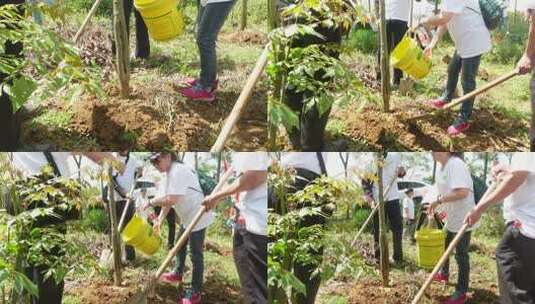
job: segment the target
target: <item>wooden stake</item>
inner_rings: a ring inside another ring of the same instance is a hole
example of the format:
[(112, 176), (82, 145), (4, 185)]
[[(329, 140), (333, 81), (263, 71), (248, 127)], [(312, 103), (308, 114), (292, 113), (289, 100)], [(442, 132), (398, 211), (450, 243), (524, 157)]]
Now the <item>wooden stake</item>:
[(114, 34), (116, 50), (116, 63), (121, 95), (122, 98), (129, 98), (129, 93), (129, 38), (127, 34), (125, 17), (124, 15), (123, 0), (113, 0), (114, 28)]
[(379, 29), (380, 29), (381, 55), (381, 84), (383, 100), (384, 108), (384, 112), (389, 112), (390, 110), (390, 62), (388, 54), (387, 35), (386, 29), (385, 10), (385, 0), (380, 0), (379, 3), (380, 25)]
[[(381, 182), (378, 182), (379, 194), (379, 234), (380, 256), (380, 268), (382, 276), (382, 282), (384, 287), (387, 287), (389, 284), (389, 253), (387, 239), (387, 235), (385, 213), (385, 205), (383, 187), (382, 183), (383, 177), (383, 172), (384, 158), (381, 152), (377, 152), (377, 164), (378, 180)], [(382, 0), (383, 4), (384, 6), (384, 0)]]
[(111, 243), (113, 255), (114, 271), (113, 275), (114, 277), (114, 286), (120, 286), (122, 282), (121, 275), (121, 246), (117, 226), (116, 207), (114, 194), (112, 165), (107, 164), (108, 186), (108, 197), (108, 205), (110, 214), (111, 228)]
[(96, 12), (98, 7), (102, 0), (96, 0), (93, 5), (83, 22), (81, 26), (77, 32), (74, 38), (74, 43), (76, 44), (89, 23), (89, 22), (92, 17)]
[(241, 13), (240, 26), (240, 30), (242, 31), (246, 29), (247, 25), (247, 0), (242, 0)]
[(265, 46), (265, 47), (245, 85), (237, 101), (227, 119), (215, 143), (209, 152), (221, 152), (233, 129), (243, 113), (249, 101), (253, 91), (253, 89), (261, 75), (267, 63), (269, 44)]
[[(411, 303), (416, 304), (419, 302), (425, 291), (429, 286), (432, 282), (433, 278), (438, 272), (446, 261), (455, 248), (465, 232), (469, 226), (465, 223), (457, 233), (455, 237), (451, 242), (448, 247), (435, 266), (433, 270), (424, 283), (420, 289)], [(482, 200), (488, 197), (497, 187), (499, 180), (490, 186), (484, 194), (481, 199)]]

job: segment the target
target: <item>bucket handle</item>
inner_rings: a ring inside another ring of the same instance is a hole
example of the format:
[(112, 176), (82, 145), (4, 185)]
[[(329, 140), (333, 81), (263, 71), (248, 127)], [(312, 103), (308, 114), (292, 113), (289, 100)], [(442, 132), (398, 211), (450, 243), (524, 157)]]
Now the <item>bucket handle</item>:
[(434, 227), (441, 229), (443, 228), (443, 224), (435, 213), (433, 216), (433, 220), (430, 220), (429, 217), (423, 208), (422, 207), (424, 206), (420, 206), (420, 210), (419, 215), (416, 231), (419, 231), (424, 223), (427, 221), (426, 227), (431, 228), (433, 228), (433, 223), (435, 223)]

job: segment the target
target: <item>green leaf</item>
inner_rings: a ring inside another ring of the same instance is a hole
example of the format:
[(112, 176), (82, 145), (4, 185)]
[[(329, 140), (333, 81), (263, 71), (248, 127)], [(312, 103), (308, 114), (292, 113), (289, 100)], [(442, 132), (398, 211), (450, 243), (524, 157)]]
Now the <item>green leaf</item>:
[(4, 88), (8, 95), (10, 95), (12, 103), (12, 107), (13, 113), (17, 112), (24, 104), (35, 90), (37, 86), (36, 82), (33, 80), (23, 76), (17, 78), (13, 81), (12, 85), (8, 85), (4, 87)]

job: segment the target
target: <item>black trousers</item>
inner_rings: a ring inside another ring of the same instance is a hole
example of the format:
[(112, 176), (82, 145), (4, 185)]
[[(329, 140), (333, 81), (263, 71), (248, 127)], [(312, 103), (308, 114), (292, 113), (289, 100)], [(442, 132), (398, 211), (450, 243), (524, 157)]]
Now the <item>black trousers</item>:
[(501, 241), (496, 250), (496, 256), (500, 293), (500, 303), (505, 304), (535, 304), (535, 239), (531, 239), (524, 236), (512, 224), (508, 224)]
[(263, 304), (267, 303), (268, 296), (267, 281), (267, 248), (268, 240), (267, 236), (259, 235), (248, 232), (244, 227), (237, 227), (234, 232), (233, 249), (234, 259), (239, 275), (242, 293), (245, 299), (245, 303), (250, 304)]
[[(168, 226), (169, 233), (168, 234), (168, 249), (172, 249), (174, 247), (176, 231), (176, 214), (173, 208), (171, 208), (171, 209), (168, 214), (167, 213), (166, 219)], [(161, 211), (161, 207), (155, 207), (156, 214), (159, 215)]]
[[(116, 201), (116, 213), (117, 223), (119, 223), (121, 217), (124, 209), (125, 209), (126, 205), (126, 200)], [(134, 261), (135, 259), (135, 251), (134, 247), (125, 244), (125, 257), (127, 261)], [(124, 226), (132, 219), (135, 213), (135, 207), (133, 203), (134, 202), (131, 202), (128, 207), (126, 211)], [(111, 228), (109, 233), (110, 239), (111, 237)], [(111, 218), (110, 220), (110, 228), (111, 226)]]
[[(0, 130), (2, 130), (0, 137), (0, 151), (14, 151), (17, 147), (19, 143), (20, 131), (20, 113), (14, 113), (12, 108), (13, 104), (8, 94), (2, 89), (0, 92)], [(14, 56), (20, 58), (22, 57), (22, 50), (23, 46), (21, 42), (13, 43), (11, 41), (7, 41), (4, 46), (5, 53), (0, 55), (0, 57), (8, 56), (10, 57)], [(0, 0), (0, 6), (11, 4), (23, 4), (25, 0)], [(8, 75), (0, 73), (0, 84), (4, 84)], [(21, 15), (23, 12), (21, 8)]]
[[(130, 36), (130, 16), (133, 9), (135, 18), (136, 40), (135, 58), (148, 58), (150, 54), (150, 42), (147, 28), (141, 15), (133, 5), (134, 0), (123, 0), (123, 4), (127, 30), (127, 35)], [(115, 43), (113, 35), (112, 38), (112, 51), (115, 55)], [(113, 17), (112, 19), (112, 29), (113, 27)]]
[[(403, 261), (402, 245), (403, 229), (403, 223), (400, 205), (399, 200), (393, 200), (385, 202), (385, 212), (386, 218), (389, 224), (390, 229), (393, 234), (393, 257), (394, 261), (399, 262)], [(377, 212), (373, 219), (374, 249), (375, 247), (375, 257), (378, 261), (380, 258), (379, 235), (379, 216)]]
[[(402, 39), (406, 33), (408, 29), (408, 25), (406, 21), (396, 20), (386, 20), (387, 43), (388, 53), (389, 55), (392, 51)], [(393, 82), (394, 84), (399, 85), (400, 81), (403, 77), (403, 72), (399, 69), (394, 69)], [(381, 50), (379, 47), (377, 50), (377, 56), (378, 64), (380, 67), (381, 57)], [(377, 35), (377, 39), (380, 40), (380, 35)], [(378, 75), (380, 76), (380, 72)], [(380, 43), (377, 44), (380, 45)]]
[[(331, 109), (330, 108), (321, 115), (315, 106), (305, 112), (304, 101), (318, 94), (314, 91), (297, 92), (294, 88), (287, 87), (284, 92), (285, 98), (285, 102), (294, 112), (298, 113), (299, 119), (299, 126), (288, 131), (290, 140), (294, 148), (304, 151), (321, 151), (324, 147), (324, 138), (325, 130)], [(291, 47), (305, 47), (316, 44), (337, 43), (341, 43), (341, 31), (334, 29), (326, 29), (324, 28), (317, 31), (326, 38), (324, 40), (314, 35), (305, 35), (294, 42)], [(322, 72), (314, 76), (315, 80), (327, 82), (333, 80), (329, 77), (325, 77)], [(338, 58), (340, 53), (332, 51), (327, 55)]]
[(25, 273), (28, 278), (35, 284), (37, 285), (39, 298), (31, 297), (31, 304), (61, 304), (63, 295), (64, 287), (64, 280), (58, 283), (57, 284), (52, 276), (45, 280), (44, 277), (49, 268), (32, 266), (25, 269)]

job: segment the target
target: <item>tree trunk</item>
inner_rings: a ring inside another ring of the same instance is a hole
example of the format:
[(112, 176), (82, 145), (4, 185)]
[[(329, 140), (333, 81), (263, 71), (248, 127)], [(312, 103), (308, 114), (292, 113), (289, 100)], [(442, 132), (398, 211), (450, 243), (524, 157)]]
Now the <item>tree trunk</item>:
[(277, 5), (276, 7), (277, 0), (268, 0), (268, 27), (268, 31), (272, 31), (273, 30), (279, 26), (279, 20), (277, 10)]
[(194, 166), (196, 171), (198, 171), (199, 164), (198, 163), (198, 152), (194, 152)]
[(385, 10), (385, 0), (380, 0), (380, 27), (381, 60), (381, 84), (383, 100), (384, 108), (384, 112), (389, 112), (390, 108), (389, 104), (390, 100), (390, 62), (388, 54), (387, 35), (386, 29)]
[(108, 193), (109, 197), (108, 199), (109, 205), (108, 203), (109, 214), (111, 222), (111, 244), (113, 255), (114, 270), (113, 274), (114, 278), (114, 286), (120, 286), (122, 281), (121, 276), (121, 252), (122, 254), (120, 241), (117, 228), (116, 206), (115, 202), (113, 182), (113, 174), (111, 165), (107, 164), (108, 184)]
[[(345, 152), (339, 152), (339, 156), (342, 162), (344, 169), (344, 174), (346, 181), (348, 178), (348, 169), (349, 153)], [(350, 218), (350, 214), (351, 204), (348, 204), (346, 212), (346, 219), (348, 219)]]
[(247, 25), (247, 0), (242, 0), (241, 12), (240, 25), (240, 30), (242, 31), (246, 29)]
[(126, 23), (124, 14), (123, 1), (119, 0), (113, 0), (114, 28), (114, 36), (116, 48), (116, 65), (119, 81), (121, 97), (124, 98), (128, 98), (129, 96), (129, 40), (126, 29)]
[(484, 157), (484, 167), (483, 178), (485, 185), (487, 181), (488, 170), (489, 158), (489, 153), (487, 152), (485, 152)]
[(435, 183), (435, 179), (437, 178), (435, 178), (437, 166), (437, 162), (435, 160), (433, 163), (433, 168), (432, 175), (431, 179), (433, 184)]
[(222, 156), (222, 152), (218, 152), (217, 155), (217, 170), (216, 179), (218, 183), (220, 179), (221, 170)]
[(380, 269), (382, 276), (382, 282), (384, 287), (387, 287), (389, 284), (389, 258), (387, 238), (387, 232), (385, 214), (385, 208), (383, 182), (383, 170), (384, 160), (382, 152), (377, 152), (377, 160), (378, 190), (379, 198), (378, 196), (379, 204), (379, 233), (380, 237), (379, 241), (380, 249)]

